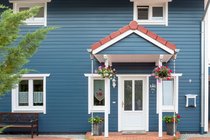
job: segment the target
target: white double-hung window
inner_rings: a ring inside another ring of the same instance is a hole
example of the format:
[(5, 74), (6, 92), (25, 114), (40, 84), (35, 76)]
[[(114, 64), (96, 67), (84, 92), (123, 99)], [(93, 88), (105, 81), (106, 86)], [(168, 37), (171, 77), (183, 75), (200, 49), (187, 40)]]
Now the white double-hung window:
[(14, 86), (16, 87), (12, 89), (12, 112), (35, 112), (46, 113), (46, 77), (50, 76), (48, 75), (50, 74), (23, 74), (21, 80), (18, 85)]
[(11, 0), (9, 1), (13, 3), (13, 8), (14, 12), (18, 12), (22, 11), (27, 10), (35, 6), (41, 7), (40, 8), (40, 10), (37, 15), (26, 20), (25, 23), (28, 25), (42, 25), (47, 26), (47, 2), (50, 2), (50, 0)]
[(168, 1), (164, 0), (157, 1), (153, 0), (144, 1), (140, 0), (130, 0), (134, 3), (133, 12), (133, 19), (139, 23), (139, 24), (146, 25), (168, 25)]

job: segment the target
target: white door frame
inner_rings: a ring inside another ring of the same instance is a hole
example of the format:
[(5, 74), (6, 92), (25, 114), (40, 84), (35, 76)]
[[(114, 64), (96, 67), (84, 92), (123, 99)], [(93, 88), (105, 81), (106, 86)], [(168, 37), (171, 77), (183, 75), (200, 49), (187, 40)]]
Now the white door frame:
[(146, 94), (145, 92), (146, 98), (146, 111), (145, 109), (146, 113), (146, 131), (149, 131), (149, 77), (152, 75), (148, 74), (119, 74), (117, 75), (118, 79), (118, 131), (122, 131), (122, 123), (121, 125), (122, 119), (121, 115), (122, 111), (122, 96), (123, 84), (123, 80), (126, 78), (139, 78), (144, 79), (145, 86), (146, 86), (145, 90)]

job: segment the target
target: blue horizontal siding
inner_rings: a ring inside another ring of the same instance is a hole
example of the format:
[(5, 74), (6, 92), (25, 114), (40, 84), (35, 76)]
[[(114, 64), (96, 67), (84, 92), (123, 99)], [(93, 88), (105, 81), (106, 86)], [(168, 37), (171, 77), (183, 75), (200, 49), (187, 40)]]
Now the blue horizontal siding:
[[(54, 31), (50, 32), (46, 39), (42, 44), (37, 54), (32, 58), (30, 62), (26, 67), (37, 70), (37, 73), (50, 73), (51, 75), (47, 79), (47, 115), (40, 114), (40, 132), (83, 132), (90, 131), (90, 126), (87, 121), (89, 116), (87, 110), (87, 78), (84, 77), (84, 73), (89, 73), (91, 68), (90, 63), (89, 56), (86, 50), (95, 42), (126, 25), (133, 19), (133, 4), (128, 0), (120, 0), (116, 1), (110, 0), (101, 1), (93, 0), (80, 1), (76, 0), (52, 0), (48, 5), (48, 25), (51, 26), (61, 27)], [(200, 119), (200, 22), (203, 12), (203, 1), (199, 0), (173, 0), (169, 5), (169, 26), (145, 26), (145, 27), (171, 42), (177, 45), (177, 48), (181, 49), (176, 60), (176, 72), (184, 74), (180, 77), (179, 90), (179, 112), (182, 117), (179, 127), (179, 131), (190, 131), (194, 132), (199, 131)], [(130, 64), (113, 64), (119, 73), (131, 73), (146, 74), (150, 73), (154, 67), (154, 64), (138, 64), (132, 63)], [(108, 49), (121, 49), (114, 52), (123, 54), (123, 47), (135, 47), (134, 42), (153, 48), (154, 53), (163, 53), (152, 45), (138, 37), (132, 36), (116, 44)], [(158, 127), (158, 123), (156, 111), (156, 94), (150, 91), (149, 96), (149, 124), (149, 131), (157, 131)], [(110, 126), (110, 131), (117, 131), (117, 103), (113, 105), (112, 101), (118, 101), (117, 88), (111, 88), (111, 103)], [(196, 109), (185, 108), (185, 94), (198, 94)], [(0, 99), (0, 111), (11, 111), (11, 96), (8, 94)], [(38, 26), (24, 26), (21, 30), (22, 34), (32, 31)], [(7, 0), (1, 0), (1, 3), (11, 6)], [(173, 60), (166, 64), (173, 68)], [(150, 84), (155, 82), (154, 79), (150, 78)], [(95, 68), (99, 65), (96, 61)], [(192, 83), (189, 83), (189, 79), (192, 79)]]

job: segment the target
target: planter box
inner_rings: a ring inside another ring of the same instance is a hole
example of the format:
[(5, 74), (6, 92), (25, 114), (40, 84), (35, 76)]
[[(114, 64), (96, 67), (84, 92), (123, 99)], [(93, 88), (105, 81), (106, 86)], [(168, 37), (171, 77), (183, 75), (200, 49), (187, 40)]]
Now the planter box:
[(103, 127), (103, 123), (98, 123), (100, 124), (93, 124), (93, 134), (94, 136), (98, 136), (102, 135)]
[[(173, 135), (174, 133), (174, 123), (166, 123), (166, 127), (167, 135)], [(177, 123), (175, 123), (175, 134), (177, 130)]]

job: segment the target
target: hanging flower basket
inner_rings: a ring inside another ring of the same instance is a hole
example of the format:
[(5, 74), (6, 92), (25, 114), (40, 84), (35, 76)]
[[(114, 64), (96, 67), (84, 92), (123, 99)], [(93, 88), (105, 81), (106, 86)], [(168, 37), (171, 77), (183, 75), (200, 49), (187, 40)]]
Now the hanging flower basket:
[(169, 80), (173, 77), (171, 76), (172, 70), (167, 67), (169, 66), (160, 66), (156, 67), (153, 71), (152, 76), (153, 76), (157, 79), (165, 79)]
[(107, 78), (111, 79), (115, 78), (116, 74), (116, 70), (114, 68), (113, 70), (111, 66), (106, 67), (103, 65), (104, 66), (99, 66), (97, 70), (97, 72), (100, 76), (101, 75), (102, 78)]

